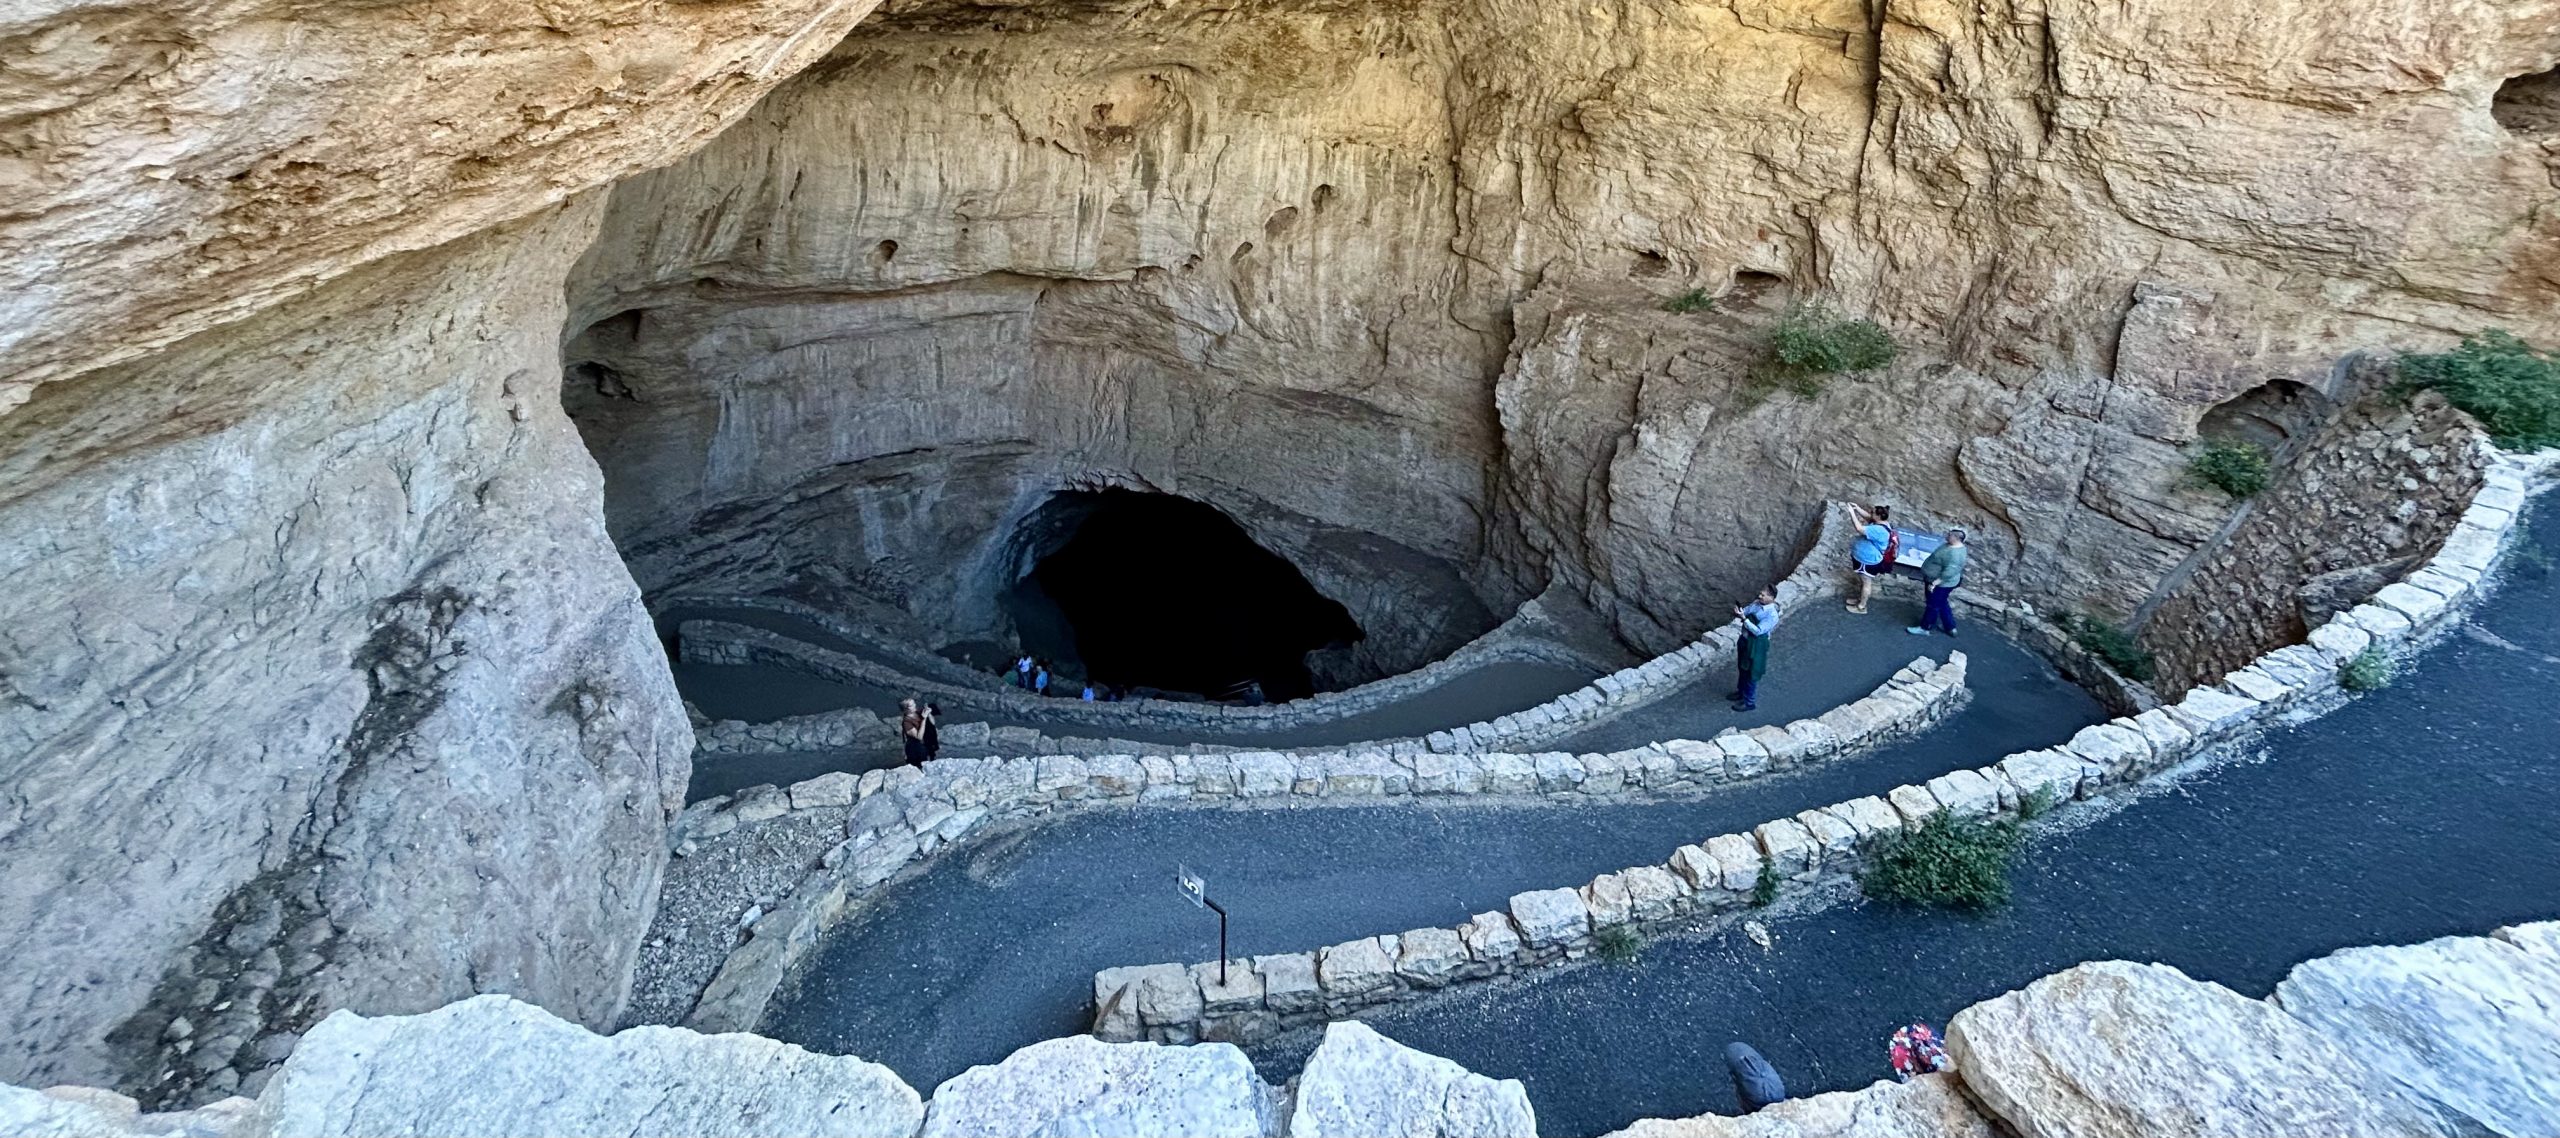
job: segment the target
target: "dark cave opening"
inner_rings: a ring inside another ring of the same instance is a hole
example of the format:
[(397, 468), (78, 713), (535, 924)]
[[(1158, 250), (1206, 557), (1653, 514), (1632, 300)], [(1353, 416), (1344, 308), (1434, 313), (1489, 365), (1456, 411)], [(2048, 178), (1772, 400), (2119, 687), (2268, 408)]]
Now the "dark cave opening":
[(1256, 682), (1267, 699), (1286, 700), (1314, 694), (1306, 653), (1359, 640), (1364, 634), (1343, 605), (1320, 594), (1293, 564), (1255, 542), (1240, 525), (1210, 505), (1168, 494), (1109, 489), (1057, 492), (1025, 521), (1014, 538), (1024, 570), (999, 601), (1012, 618), (1025, 651), (1051, 661), (1060, 676), (1052, 694), (1077, 694), (1081, 682), (1232, 698)]

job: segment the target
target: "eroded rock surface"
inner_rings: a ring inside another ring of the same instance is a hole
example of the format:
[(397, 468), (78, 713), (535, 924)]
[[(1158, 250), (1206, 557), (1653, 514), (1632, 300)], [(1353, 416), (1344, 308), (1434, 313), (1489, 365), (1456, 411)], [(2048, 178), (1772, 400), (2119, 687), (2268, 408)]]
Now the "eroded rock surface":
[(119, 1085), (154, 1105), (188, 1105), (242, 1087), (330, 1008), (420, 1012), (479, 991), (508, 991), (597, 1025), (617, 1011), (664, 860), (663, 828), (681, 804), (691, 737), (646, 617), (599, 524), (596, 473), (555, 401), (560, 274), (591, 233), (592, 208), (574, 207), (445, 248), (382, 263), (276, 312), (192, 339), (150, 360), (51, 385), (0, 423), (0, 777), (12, 790), (0, 814), (0, 955), (0, 1073), (20, 1082)]
[(2341, 1041), (2350, 1042), (2365, 1071), (2402, 1083), (2437, 1109), (2455, 1129), (2515, 1136), (2560, 1134), (2560, 961), (2533, 953), (2499, 938), (2456, 937), (2407, 946), (2353, 948), (2297, 966), (2278, 987), (2272, 1000), (2286, 1012)]
[(1856, 1091), (1836, 1092), (1783, 1101), (1741, 1117), (1706, 1115), (1680, 1119), (1646, 1119), (1613, 1134), (1608, 1138), (1993, 1138), (1998, 1132), (1992, 1123), (1966, 1100), (1954, 1076), (1926, 1074), (1907, 1083), (1880, 1082)]
[(2402, 1136), (2458, 1133), (2375, 1073), (2349, 1040), (2334, 1038), (2265, 1001), (2251, 1000), (2163, 965), (2103, 962), (2077, 966), (1958, 1013), (1949, 1024), (1946, 1041), (1966, 1087), (1994, 1114), (2028, 1138), (2130, 1138), (2156, 1134)]
[(1537, 1132), (1524, 1087), (1516, 1080), (1497, 1080), (1471, 1072), (1454, 1061), (1407, 1048), (1357, 1021), (1338, 1021), (1327, 1026), (1322, 1040), (1298, 1078), (1288, 1132), (1294, 1138), (1346, 1138), (1388, 1134), (1422, 1138), (1524, 1138)]
[(872, 1138), (907, 1138), (923, 1120), (922, 1100), (887, 1068), (858, 1058), (827, 1056), (751, 1035), (703, 1035), (675, 1028), (639, 1027), (605, 1038), (507, 997), (485, 995), (418, 1016), (366, 1018), (341, 1011), (312, 1031), (264, 1093), (247, 1134), (322, 1138), (403, 1133), (449, 1135), (818, 1135)]
[(970, 1069), (935, 1088), (922, 1131), (924, 1138), (1065, 1138), (1084, 1135), (1183, 1135), (1201, 1138), (1260, 1138), (1277, 1133), (1272, 1096), (1240, 1049), (1221, 1042), (1176, 1048), (1150, 1043), (1105, 1044), (1086, 1035), (1042, 1042), (1015, 1052), (999, 1063)]
[(436, 245), (552, 206), (579, 191), (675, 158), (713, 135), (770, 88), (828, 50), (877, 0), (760, 0), (716, 5), (610, 0), (543, 6), (500, 3), (335, 6), (323, 10), (284, 2), (115, 6), (36, 0), (0, 15), (0, 56), (11, 73), (0, 94), (0, 340), (0, 414), (27, 399), (36, 384), (127, 360), (248, 314), (386, 255)]

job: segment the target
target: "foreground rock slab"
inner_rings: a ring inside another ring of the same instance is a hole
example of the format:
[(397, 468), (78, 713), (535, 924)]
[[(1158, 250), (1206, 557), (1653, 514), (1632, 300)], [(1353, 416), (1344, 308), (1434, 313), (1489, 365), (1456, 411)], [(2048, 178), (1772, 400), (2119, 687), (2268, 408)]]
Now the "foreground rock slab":
[(1241, 1050), (1227, 1043), (1176, 1047), (1147, 1043), (1104, 1043), (1087, 1036), (1048, 1040), (1017, 1051), (1000, 1062), (972, 1068), (942, 1083), (935, 1091), (922, 1130), (924, 1138), (1064, 1138), (1087, 1135), (1126, 1138), (1256, 1138), (1278, 1134), (1272, 1095)]
[(2101, 962), (2072, 968), (1956, 1014), (1946, 1037), (1965, 1085), (1984, 1106), (2027, 1138), (2128, 1138), (2166, 1134), (2200, 1134), (2231, 1138), (2265, 1135), (2404, 1136), (2451, 1134), (2432, 1114), (2369, 1073), (2368, 1059), (2274, 1006), (2192, 978), (2166, 965)]
[(1516, 1080), (1496, 1080), (1470, 1071), (1454, 1061), (1409, 1048), (1354, 1020), (1331, 1023), (1300, 1077), (1288, 1132), (1294, 1138), (1375, 1138), (1386, 1134), (1403, 1138), (1526, 1138), (1536, 1133), (1534, 1116), (1522, 1084)]
[(1915, 1138), (1995, 1138), (1995, 1126), (1966, 1100), (1954, 1076), (1926, 1075), (1906, 1083), (1880, 1082), (1856, 1091), (1835, 1092), (1784, 1101), (1742, 1117), (1707, 1115), (1677, 1119), (1645, 1119), (1614, 1133), (1607, 1138)]
[(338, 1011), (310, 1032), (262, 1095), (247, 1133), (305, 1138), (400, 1134), (451, 1136), (578, 1135), (794, 1135), (901, 1138), (916, 1133), (924, 1114), (920, 1097), (887, 1068), (857, 1058), (825, 1056), (754, 1035), (707, 1036), (681, 1029), (642, 1026), (605, 1038), (506, 996), (481, 996), (418, 1016), (368, 1018)]
[(2560, 959), (2541, 956), (2500, 939), (2456, 936), (2416, 945), (2349, 949), (2297, 966), (2274, 992), (2274, 1003), (2337, 1040), (2350, 1041), (2364, 1069), (2388, 1076), (2439, 1111), (2447, 1125), (2460, 1130), (2516, 1136), (2560, 1134)]

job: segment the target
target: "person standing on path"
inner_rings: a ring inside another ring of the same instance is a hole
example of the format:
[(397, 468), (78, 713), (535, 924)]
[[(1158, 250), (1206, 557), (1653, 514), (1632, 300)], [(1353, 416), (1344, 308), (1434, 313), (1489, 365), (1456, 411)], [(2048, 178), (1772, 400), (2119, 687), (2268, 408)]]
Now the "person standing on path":
[(927, 738), (927, 721), (915, 698), (907, 698), (900, 701), (900, 734), (904, 761), (910, 765), (922, 765), (929, 757)]
[(1893, 566), (1895, 540), (1890, 524), (1890, 507), (1878, 503), (1870, 508), (1851, 506), (1860, 531), (1853, 547), (1853, 575), (1857, 591), (1855, 600), (1847, 604), (1850, 613), (1865, 614), (1875, 579), (1890, 572)]
[(1736, 608), (1735, 612), (1742, 626), (1742, 633), (1737, 642), (1737, 687), (1732, 696), (1735, 711), (1746, 712), (1756, 710), (1757, 683), (1766, 672), (1772, 635), (1779, 623), (1780, 613), (1773, 589), (1763, 588), (1754, 603)]
[(1922, 564), (1920, 572), (1929, 589), (1921, 625), (1906, 628), (1911, 635), (1926, 635), (1932, 631), (1943, 631), (1951, 637), (1956, 635), (1956, 624), (1951, 605), (1952, 592), (1961, 584), (1968, 553), (1966, 546), (1967, 533), (1962, 527), (1951, 527), (1946, 534), (1944, 544), (1930, 554)]
[(929, 761), (938, 757), (940, 747), (939, 728), (939, 709), (937, 704), (928, 702), (923, 705), (922, 712), (924, 720), (923, 735), (925, 758)]

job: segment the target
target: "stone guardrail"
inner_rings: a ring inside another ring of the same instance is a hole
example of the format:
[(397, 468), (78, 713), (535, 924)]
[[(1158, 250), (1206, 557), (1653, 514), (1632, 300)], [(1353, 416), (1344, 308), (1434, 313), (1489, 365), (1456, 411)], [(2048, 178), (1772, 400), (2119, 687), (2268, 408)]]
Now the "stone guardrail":
[(784, 788), (760, 787), (688, 808), (675, 829), (680, 854), (746, 825), (808, 811), (843, 811), (845, 838), (769, 913), (760, 915), (700, 996), (684, 1025), (703, 1031), (752, 1031), (781, 978), (852, 903), (982, 825), (1092, 806), (1252, 803), (1300, 799), (1373, 802), (1407, 797), (1677, 794), (1846, 755), (1925, 729), (1964, 704), (1966, 659), (1954, 652), (1944, 664), (1917, 658), (1868, 696), (1805, 721), (1727, 733), (1705, 741), (1673, 741), (1607, 754), (1397, 754), (1374, 745), (1307, 755), (1264, 752), (959, 759), (853, 774), (839, 771)]
[(2085, 728), (2061, 746), (2014, 754), (1977, 770), (1959, 770), (1889, 792), (1812, 809), (1678, 849), (1664, 862), (1601, 875), (1582, 887), (1524, 892), (1511, 897), (1506, 910), (1478, 914), (1462, 924), (1359, 939), (1316, 950), (1229, 961), (1224, 984), (1217, 964), (1163, 964), (1109, 969), (1095, 975), (1095, 1036), (1107, 1040), (1238, 1040), (1423, 994), (1435, 989), (1585, 956), (1604, 930), (1656, 927), (1747, 907), (1765, 868), (1790, 885), (1853, 878), (1880, 847), (1943, 811), (1976, 818), (2016, 817), (2023, 802), (2040, 795), (2056, 806), (2129, 786), (2267, 726), (2288, 711), (2340, 696), (2340, 669), (2370, 648), (2406, 652), (2476, 600), (2537, 479), (2560, 463), (2560, 451), (2513, 457), (2489, 449), (2489, 473), (2457, 526), (2426, 564), (2310, 633), (2307, 643), (2279, 648), (2224, 676), (2218, 686), (2193, 688), (2178, 702)]
[[(1534, 661), (1581, 669), (1593, 666), (1578, 653), (1536, 631), (1546, 621), (1543, 606), (1533, 597), (1499, 625), (1443, 657), (1415, 669), (1350, 688), (1286, 702), (1255, 705), (1149, 698), (1097, 703), (1028, 694), (996, 678), (970, 673), (979, 683), (964, 684), (767, 632), (774, 642), (801, 647), (834, 677), (915, 693), (964, 711), (1047, 720), (1108, 734), (1113, 727), (1144, 727), (1153, 731), (1189, 729), (1213, 733), (1289, 730), (1373, 710), (1439, 685), (1461, 673), (1495, 662)], [(781, 613), (808, 622), (850, 642), (877, 646), (875, 641), (834, 614), (788, 598), (743, 595), (723, 596), (690, 595), (667, 604), (757, 609)], [(688, 661), (704, 663), (744, 662), (698, 655), (688, 633), (679, 633)], [(682, 630), (708, 625), (729, 636), (742, 625), (699, 618), (682, 623)], [(794, 658), (769, 658), (756, 661), (803, 668)], [(959, 667), (946, 662), (934, 672), (946, 673)]]
[[(1465, 754), (1528, 749), (1651, 703), (1730, 663), (1740, 630), (1728, 620), (1680, 648), (1610, 674), (1534, 707), (1416, 738), (1378, 740), (1403, 757), (1422, 753)], [(966, 688), (967, 698), (993, 694), (1016, 700), (1023, 715), (1068, 715), (1159, 730), (1178, 729), (1215, 705), (1215, 725), (1227, 729), (1285, 730), (1372, 710), (1435, 686), (1463, 671), (1502, 659), (1554, 659), (1566, 650), (1518, 634), (1499, 644), (1491, 633), (1450, 656), (1411, 673), (1310, 700), (1256, 708), (1150, 700), (1104, 705)], [(763, 663), (872, 684), (918, 686), (887, 667), (760, 629), (714, 621), (687, 621), (680, 636), (688, 661), (707, 663)], [(723, 754), (865, 745), (879, 740), (886, 721), (867, 712), (845, 711), (760, 725), (715, 722), (697, 733), (705, 753)], [(1852, 534), (1843, 503), (1825, 503), (1807, 552), (1788, 576), (1773, 586), (1783, 609), (1841, 592)], [(988, 729), (984, 745), (996, 754), (1111, 754), (1141, 751), (1157, 745), (1120, 740), (1054, 737), (1023, 727)], [(979, 747), (974, 723), (944, 730), (945, 746)], [(762, 597), (759, 605), (813, 620), (813, 611), (795, 603)], [(1252, 746), (1197, 742), (1182, 747), (1191, 753), (1242, 752)], [(928, 697), (943, 698), (942, 685), (924, 685)], [(1522, 610), (1534, 622), (1534, 600)]]

